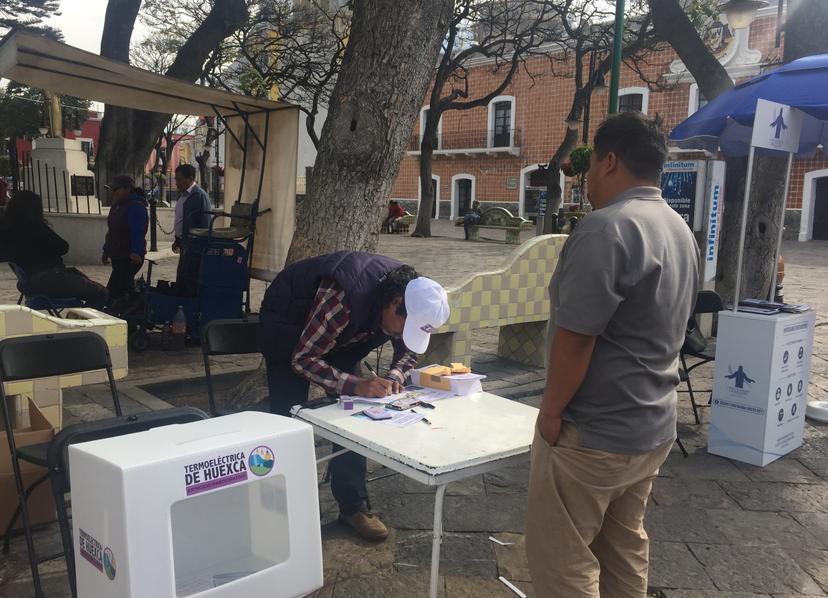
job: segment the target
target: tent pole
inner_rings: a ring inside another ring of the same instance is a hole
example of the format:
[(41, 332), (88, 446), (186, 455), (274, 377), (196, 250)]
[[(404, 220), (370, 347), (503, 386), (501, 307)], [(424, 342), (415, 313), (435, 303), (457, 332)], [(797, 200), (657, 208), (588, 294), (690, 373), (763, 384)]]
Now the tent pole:
[(754, 162), (755, 147), (751, 145), (749, 153), (744, 197), (743, 201), (739, 243), (738, 250), (736, 279), (735, 283), (733, 311), (738, 312), (739, 297), (741, 290), (741, 285), (744, 251), (747, 223), (748, 210), (751, 187), (753, 166)]
[(233, 131), (229, 126), (227, 121), (221, 113), (213, 105), (213, 109), (218, 119), (221, 121), (225, 128), (225, 131), (230, 134), (230, 135), (239, 147), (241, 149), (244, 151), (244, 147), (242, 145), (240, 141)]
[(782, 207), (775, 253), (774, 258), (773, 283), (769, 292), (769, 301), (773, 302), (775, 298), (775, 292), (779, 282), (779, 259), (781, 252), (788, 194), (792, 167), (793, 155), (792, 151), (788, 156), (786, 175), (782, 203)]

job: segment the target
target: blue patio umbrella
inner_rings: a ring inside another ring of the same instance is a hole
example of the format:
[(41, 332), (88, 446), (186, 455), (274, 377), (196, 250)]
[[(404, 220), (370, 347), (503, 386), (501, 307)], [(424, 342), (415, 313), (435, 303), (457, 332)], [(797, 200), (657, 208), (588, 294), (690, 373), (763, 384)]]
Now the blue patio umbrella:
[[(818, 145), (825, 147), (828, 140), (828, 53), (801, 58), (739, 85), (717, 97), (673, 129), (669, 137), (680, 147), (687, 149), (703, 149), (714, 153), (720, 149), (725, 155), (736, 156), (748, 155), (748, 173), (742, 212), (735, 292), (734, 311), (738, 309), (739, 296), (754, 153), (751, 149), (751, 140), (754, 126), (776, 127), (777, 134), (785, 125), (781, 115), (766, 123), (755, 123), (758, 99), (762, 99), (787, 105), (800, 110), (804, 114), (799, 147), (796, 153), (801, 156), (813, 155)], [(786, 179), (783, 197), (787, 197), (793, 154), (789, 154)], [(776, 251), (777, 260), (781, 246), (784, 217), (783, 208), (779, 229)], [(777, 153), (772, 150), (754, 149), (763, 153)], [(771, 288), (769, 299), (773, 297), (774, 284)]]
[[(679, 147), (687, 149), (702, 149), (715, 153), (720, 147), (724, 154), (734, 156), (748, 155), (749, 151), (757, 100), (762, 99), (789, 105), (805, 113), (798, 155), (802, 156), (813, 155), (818, 145), (828, 146), (828, 54), (821, 54), (802, 58), (745, 82), (718, 96), (673, 129), (669, 136)], [(762, 123), (769, 127), (773, 123)]]

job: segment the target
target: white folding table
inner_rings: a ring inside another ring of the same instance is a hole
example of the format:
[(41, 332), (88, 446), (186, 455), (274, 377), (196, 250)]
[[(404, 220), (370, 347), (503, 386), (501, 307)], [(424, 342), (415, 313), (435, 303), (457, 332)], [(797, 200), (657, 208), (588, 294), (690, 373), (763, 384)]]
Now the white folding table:
[[(297, 405), (291, 410), (295, 417), (312, 425), (317, 435), (428, 486), (436, 486), (430, 585), (430, 598), (437, 596), (440, 549), (443, 532), (443, 499), (449, 483), (515, 464), (530, 451), (538, 409), (485, 392), (435, 401), (433, 410), (417, 408), (432, 424), (417, 422), (403, 429), (352, 415), (361, 410), (347, 411), (336, 404), (316, 409), (307, 409)], [(318, 461), (330, 459), (325, 456)]]

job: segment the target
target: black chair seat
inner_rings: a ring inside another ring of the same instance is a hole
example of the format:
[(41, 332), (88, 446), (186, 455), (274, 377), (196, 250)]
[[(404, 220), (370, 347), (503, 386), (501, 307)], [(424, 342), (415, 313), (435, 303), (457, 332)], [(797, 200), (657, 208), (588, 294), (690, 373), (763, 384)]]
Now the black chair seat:
[(707, 338), (705, 347), (702, 351), (696, 352), (685, 351), (685, 357), (691, 357), (703, 360), (705, 362), (715, 360), (716, 350), (716, 338)]
[(42, 443), (40, 444), (34, 444), (16, 448), (18, 457), (23, 460), (36, 465), (44, 467), (48, 467), (48, 457), (47, 459), (49, 443)]
[(679, 368), (680, 383), (681, 382), (687, 382), (689, 378), (688, 372), (683, 368)]
[[(229, 227), (217, 227), (212, 230), (212, 237), (216, 238), (234, 240), (245, 240), (250, 234), (249, 228)], [(200, 237), (206, 237), (210, 236), (210, 231), (206, 228), (195, 228), (189, 230), (189, 235)]]

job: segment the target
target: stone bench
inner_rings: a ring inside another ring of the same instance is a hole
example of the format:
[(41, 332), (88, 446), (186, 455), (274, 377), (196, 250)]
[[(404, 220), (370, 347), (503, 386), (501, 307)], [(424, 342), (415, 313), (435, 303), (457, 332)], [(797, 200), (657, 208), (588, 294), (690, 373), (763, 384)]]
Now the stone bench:
[(476, 329), (498, 327), (499, 331), (498, 356), (542, 368), (545, 358), (545, 334), (549, 312), (548, 285), (557, 263), (558, 257), (567, 235), (546, 235), (532, 238), (515, 250), (502, 267), (492, 271), (473, 274), (458, 285), (447, 290), (451, 313), (449, 321), (432, 335), (428, 351), (420, 360), (421, 364), (461, 362), (470, 365), (472, 350), (472, 331)]
[[(483, 229), (506, 230), (506, 243), (518, 245), (520, 241), (519, 237), (521, 232), (525, 230), (531, 230), (533, 226), (531, 221), (512, 214), (504, 208), (500, 207), (493, 207), (485, 210), (482, 215), (480, 221), (476, 224), (470, 225), (469, 230), (469, 240), (479, 240), (479, 230)], [(461, 217), (456, 220), (455, 226), (463, 226), (465, 219)]]

